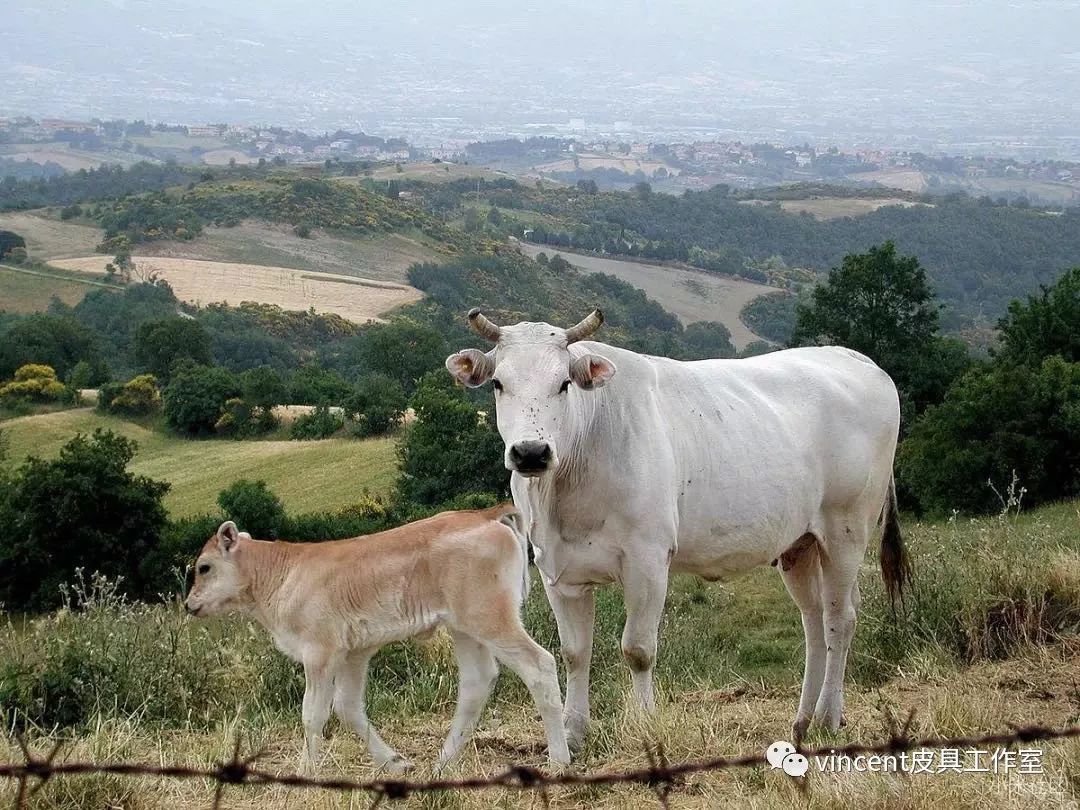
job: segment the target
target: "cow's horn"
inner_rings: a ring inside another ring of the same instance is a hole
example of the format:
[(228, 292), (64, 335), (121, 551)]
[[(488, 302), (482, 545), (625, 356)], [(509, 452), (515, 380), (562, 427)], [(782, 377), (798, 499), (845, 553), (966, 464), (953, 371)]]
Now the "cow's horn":
[(597, 331), (604, 321), (602, 311), (598, 308), (596, 308), (580, 322), (566, 331), (567, 345), (587, 338)]
[(469, 325), (474, 331), (493, 342), (499, 342), (501, 331), (500, 327), (485, 317), (479, 308), (472, 308), (468, 314), (468, 319)]

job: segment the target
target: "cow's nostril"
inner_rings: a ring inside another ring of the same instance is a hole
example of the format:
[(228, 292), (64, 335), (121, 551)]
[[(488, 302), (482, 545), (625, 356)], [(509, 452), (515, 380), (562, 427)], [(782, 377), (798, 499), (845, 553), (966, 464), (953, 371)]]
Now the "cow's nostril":
[(510, 448), (509, 458), (514, 467), (520, 472), (540, 472), (547, 468), (553, 455), (551, 447), (547, 442), (539, 441), (523, 441), (517, 443)]

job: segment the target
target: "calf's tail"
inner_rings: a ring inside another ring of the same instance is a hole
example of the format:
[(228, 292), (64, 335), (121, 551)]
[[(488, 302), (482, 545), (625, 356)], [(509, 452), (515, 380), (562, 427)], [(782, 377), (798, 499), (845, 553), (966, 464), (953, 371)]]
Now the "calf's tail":
[(882, 534), (880, 552), (880, 564), (882, 576), (891, 605), (895, 608), (897, 600), (903, 601), (905, 589), (909, 587), (912, 579), (911, 563), (900, 531), (895, 482), (892, 477), (882, 515)]
[(498, 518), (499, 522), (511, 529), (520, 547), (522, 562), (522, 588), (521, 595), (523, 604), (529, 593), (530, 580), (528, 567), (529, 563), (528, 540), (523, 518), (520, 513), (515, 510), (504, 513)]

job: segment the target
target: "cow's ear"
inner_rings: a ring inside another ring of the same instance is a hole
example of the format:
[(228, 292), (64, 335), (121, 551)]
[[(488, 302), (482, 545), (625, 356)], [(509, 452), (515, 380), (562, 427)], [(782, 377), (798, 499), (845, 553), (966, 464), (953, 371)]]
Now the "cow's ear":
[(223, 554), (228, 553), (235, 549), (236, 545), (240, 538), (240, 533), (235, 523), (231, 521), (225, 521), (219, 528), (217, 534), (217, 538), (219, 549)]
[(445, 362), (446, 368), (457, 381), (469, 387), (477, 387), (489, 381), (494, 373), (494, 349), (486, 354), (476, 349), (465, 349), (449, 356)]
[(615, 365), (608, 359), (595, 354), (586, 354), (573, 360), (570, 369), (571, 377), (576, 385), (583, 389), (588, 390), (601, 387), (615, 375), (616, 369)]

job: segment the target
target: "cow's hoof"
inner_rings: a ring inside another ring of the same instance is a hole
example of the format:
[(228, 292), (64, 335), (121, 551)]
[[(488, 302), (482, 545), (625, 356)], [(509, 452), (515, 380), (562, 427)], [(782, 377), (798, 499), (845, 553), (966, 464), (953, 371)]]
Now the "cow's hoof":
[(793, 742), (797, 747), (803, 741), (810, 726), (811, 720), (810, 716), (798, 716), (793, 723), (792, 730)]
[(389, 774), (396, 775), (403, 775), (413, 770), (414, 766), (411, 761), (399, 755), (395, 756), (382, 765), (381, 769)]

